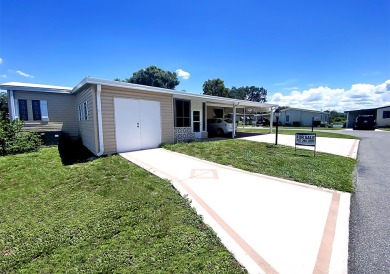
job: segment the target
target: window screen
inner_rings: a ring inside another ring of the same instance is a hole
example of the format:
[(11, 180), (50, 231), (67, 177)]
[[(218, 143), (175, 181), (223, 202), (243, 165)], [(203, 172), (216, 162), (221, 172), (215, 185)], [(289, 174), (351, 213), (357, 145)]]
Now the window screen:
[(41, 120), (41, 112), (40, 101), (38, 100), (32, 100), (32, 106), (33, 116), (33, 120)]
[(27, 100), (21, 99), (18, 100), (19, 108), (19, 119), (24, 121), (28, 121), (28, 113), (27, 104)]

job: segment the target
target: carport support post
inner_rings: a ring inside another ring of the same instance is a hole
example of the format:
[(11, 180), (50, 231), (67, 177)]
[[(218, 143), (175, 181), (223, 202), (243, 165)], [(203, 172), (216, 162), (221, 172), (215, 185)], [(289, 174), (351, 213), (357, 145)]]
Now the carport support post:
[(274, 112), (276, 108), (274, 109), (275, 108), (271, 108), (270, 117), (270, 133), (274, 132), (273, 131), (273, 120)]
[(314, 125), (314, 117), (312, 117), (312, 130), (311, 130), (313, 133)]
[(236, 106), (233, 102), (233, 125), (232, 138), (236, 137), (235, 136), (236, 128)]

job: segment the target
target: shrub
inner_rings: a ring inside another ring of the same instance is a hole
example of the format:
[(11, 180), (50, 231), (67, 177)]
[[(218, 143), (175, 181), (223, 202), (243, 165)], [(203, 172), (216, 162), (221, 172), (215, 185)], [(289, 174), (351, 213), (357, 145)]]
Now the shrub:
[(34, 151), (38, 151), (41, 145), (41, 140), (40, 136), (36, 133), (32, 132), (23, 132), (22, 129), (23, 125), (24, 125), (22, 121), (16, 119), (16, 120), (11, 121), (7, 119), (0, 121), (0, 155), (16, 154), (21, 153)]
[(300, 121), (293, 121), (293, 126), (295, 127), (299, 127), (300, 125)]

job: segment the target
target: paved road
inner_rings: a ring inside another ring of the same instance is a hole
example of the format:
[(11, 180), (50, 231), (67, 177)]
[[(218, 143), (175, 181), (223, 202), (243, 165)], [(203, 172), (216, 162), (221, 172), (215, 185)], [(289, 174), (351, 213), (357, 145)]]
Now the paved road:
[(350, 233), (349, 252), (349, 273), (390, 273), (390, 132), (356, 131), (342, 131), (345, 133), (363, 138), (361, 140), (358, 155), (357, 176), (356, 189), (351, 199)]

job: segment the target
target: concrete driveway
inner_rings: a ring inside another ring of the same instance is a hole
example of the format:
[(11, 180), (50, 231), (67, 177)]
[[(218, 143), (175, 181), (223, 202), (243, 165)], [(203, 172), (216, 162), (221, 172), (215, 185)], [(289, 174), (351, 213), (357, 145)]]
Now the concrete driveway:
[(315, 187), (273, 177), (252, 173), (206, 161), (185, 155), (161, 149), (146, 150), (124, 153), (121, 156), (160, 177), (170, 180), (175, 188), (184, 196), (192, 201), (192, 205), (198, 213), (204, 217), (205, 223), (211, 226), (221, 239), (223, 243), (234, 255), (239, 262), (251, 273), (347, 273), (348, 247), (348, 230), (350, 194)]
[[(350, 157), (356, 159), (358, 150), (359, 140), (355, 139), (328, 138), (323, 137), (316, 137), (316, 151), (338, 155), (346, 157)], [(249, 140), (251, 141), (271, 143), (275, 143), (275, 134), (265, 134), (248, 137), (239, 138), (242, 139)], [(278, 144), (283, 145), (295, 147), (295, 135), (288, 135), (278, 134)], [(298, 146), (297, 148), (302, 149), (306, 149), (313, 150), (313, 147)], [(304, 133), (310, 133), (309, 131)]]

